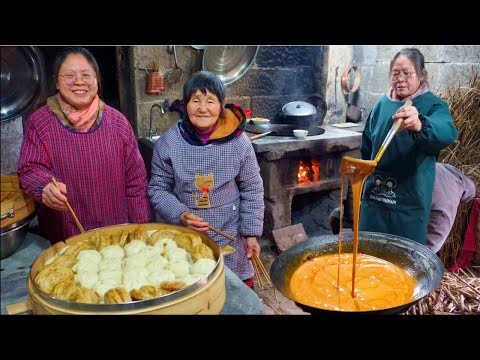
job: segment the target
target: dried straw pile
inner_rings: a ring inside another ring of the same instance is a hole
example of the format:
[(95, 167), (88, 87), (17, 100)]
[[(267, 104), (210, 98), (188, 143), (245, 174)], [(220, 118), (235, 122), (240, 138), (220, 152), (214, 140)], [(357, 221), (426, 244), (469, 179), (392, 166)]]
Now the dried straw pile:
[(447, 272), (445, 273), (441, 283), (430, 294), (408, 309), (405, 315), (432, 315), (451, 314), (474, 315), (480, 315), (480, 267), (476, 266), (471, 266), (473, 267), (463, 270), (461, 268), (458, 274)]
[[(468, 86), (447, 86), (446, 91), (438, 95), (448, 102), (450, 111), (455, 125), (459, 132), (459, 136), (455, 142), (440, 153), (439, 161), (453, 165), (460, 169), (475, 182), (477, 189), (477, 197), (480, 193), (480, 91), (480, 79), (475, 68), (473, 68), (471, 74)], [(471, 202), (459, 206), (455, 222), (448, 237), (440, 251), (439, 256), (447, 268), (453, 265), (462, 252), (463, 238), (468, 222), (469, 210), (471, 206)], [(477, 251), (473, 259), (473, 264), (480, 265), (480, 223), (477, 223), (476, 244)]]

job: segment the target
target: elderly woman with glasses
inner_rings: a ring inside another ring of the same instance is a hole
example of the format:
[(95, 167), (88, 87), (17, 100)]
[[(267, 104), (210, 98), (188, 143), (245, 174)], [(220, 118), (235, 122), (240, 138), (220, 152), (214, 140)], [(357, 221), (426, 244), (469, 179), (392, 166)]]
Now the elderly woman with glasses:
[[(403, 123), (371, 175), (365, 182), (361, 206), (359, 226), (359, 230), (394, 234), (414, 240), (422, 244), (426, 242), (427, 225), (429, 221), (435, 175), (435, 163), (440, 151), (455, 141), (458, 134), (448, 109), (448, 104), (433, 94), (429, 89), (423, 54), (416, 48), (404, 48), (396, 54), (390, 64), (390, 87), (387, 93), (375, 104), (366, 121), (362, 139), (361, 156), (363, 160), (373, 160), (392, 125), (398, 119), (404, 119)], [(405, 104), (407, 100), (413, 101), (411, 107)]]
[(246, 121), (245, 113), (238, 104), (225, 104), (226, 88), (219, 77), (213, 73), (202, 71), (194, 74), (185, 84), (183, 90), (183, 99), (186, 109), (186, 115), (166, 131), (156, 142), (152, 159), (152, 175), (148, 188), (148, 193), (155, 209), (164, 221), (174, 224), (180, 224), (202, 232), (208, 232), (210, 225), (238, 239), (234, 242), (212, 231), (207, 233), (221, 246), (229, 245), (235, 248), (236, 252), (225, 256), (225, 263), (247, 286), (252, 287), (254, 271), (252, 263), (249, 259), (254, 251), (258, 257), (261, 250), (256, 238), (262, 234), (264, 213), (263, 184), (255, 154), (251, 142), (244, 132)]
[[(54, 80), (57, 93), (47, 99), (47, 104), (37, 110), (28, 119), (17, 171), (21, 188), (40, 203), (37, 215), (41, 233), (53, 243), (64, 240), (80, 232), (67, 207), (68, 202), (85, 230), (126, 223), (144, 223), (151, 220), (151, 211), (147, 193), (147, 178), (146, 169), (131, 125), (120, 112), (104, 103), (99, 97), (101, 93), (101, 82), (98, 64), (92, 54), (86, 48), (64, 48), (55, 60), (53, 67)], [(58, 188), (51, 182), (53, 177), (57, 180)]]

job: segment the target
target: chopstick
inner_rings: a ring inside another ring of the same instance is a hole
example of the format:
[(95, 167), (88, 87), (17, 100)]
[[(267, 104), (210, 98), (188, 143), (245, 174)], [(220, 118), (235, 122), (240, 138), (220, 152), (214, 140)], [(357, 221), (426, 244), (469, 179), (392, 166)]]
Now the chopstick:
[[(66, 205), (74, 219), (76, 224), (79, 229), (81, 233), (84, 233), (85, 231), (74, 212), (69, 203), (67, 199)], [(51, 180), (52, 182), (58, 190), (60, 190), (59, 186), (55, 178), (53, 176)]]
[(254, 267), (257, 279), (261, 289), (262, 287), (263, 289), (263, 282), (261, 278), (262, 274), (265, 279), (267, 283), (267, 284), (273, 287), (273, 284), (270, 277), (268, 272), (263, 264), (260, 259), (254, 251), (251, 258), (252, 262), (252, 263)]
[[(234, 237), (216, 228), (209, 225), (206, 227), (212, 231), (229, 239), (232, 241), (236, 241), (237, 239)], [(188, 215), (186, 215), (186, 218), (190, 220), (197, 221), (197, 220)]]
[(267, 132), (251, 136), (248, 138), (252, 141), (255, 140), (259, 138), (261, 138), (270, 134), (274, 132), (273, 131), (269, 131)]

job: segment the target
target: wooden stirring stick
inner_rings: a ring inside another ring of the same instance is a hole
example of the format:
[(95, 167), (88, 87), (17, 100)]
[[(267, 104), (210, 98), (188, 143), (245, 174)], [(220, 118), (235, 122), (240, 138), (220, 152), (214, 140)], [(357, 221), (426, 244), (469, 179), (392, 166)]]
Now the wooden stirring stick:
[[(212, 231), (216, 232), (216, 233), (225, 237), (231, 240), (232, 241), (236, 241), (236, 238), (216, 228), (209, 225), (206, 227)], [(187, 214), (186, 217), (186, 218), (190, 220), (196, 221), (198, 221)]]
[[(378, 164), (383, 154), (400, 127), (403, 122), (404, 118), (400, 118), (396, 120), (387, 134), (377, 154), (374, 159), (375, 164)], [(409, 106), (413, 105), (411, 100), (407, 100), (404, 105)]]
[[(69, 203), (67, 199), (67, 201), (66, 204), (69, 210), (75, 221), (75, 222), (81, 233), (84, 233), (85, 231), (74, 212)], [(60, 190), (59, 186), (55, 178), (53, 176), (51, 180), (52, 182), (58, 190)]]

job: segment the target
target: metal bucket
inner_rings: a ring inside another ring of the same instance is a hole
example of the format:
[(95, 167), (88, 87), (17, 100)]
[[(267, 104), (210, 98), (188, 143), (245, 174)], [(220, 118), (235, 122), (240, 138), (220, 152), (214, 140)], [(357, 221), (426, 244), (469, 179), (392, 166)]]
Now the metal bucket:
[(12, 225), (6, 229), (2, 229), (0, 237), (1, 241), (1, 260), (13, 254), (23, 243), (27, 235), (30, 221), (35, 217), (34, 213), (26, 218)]

